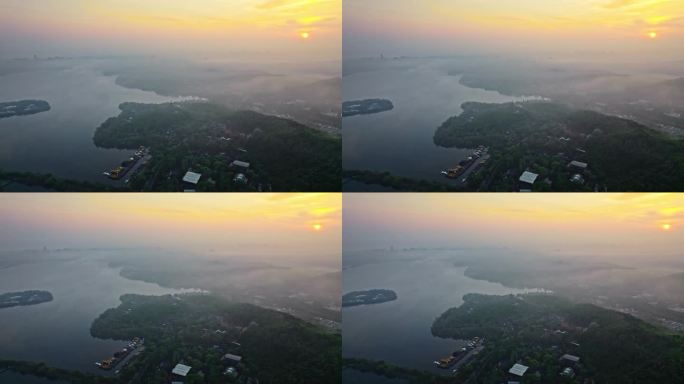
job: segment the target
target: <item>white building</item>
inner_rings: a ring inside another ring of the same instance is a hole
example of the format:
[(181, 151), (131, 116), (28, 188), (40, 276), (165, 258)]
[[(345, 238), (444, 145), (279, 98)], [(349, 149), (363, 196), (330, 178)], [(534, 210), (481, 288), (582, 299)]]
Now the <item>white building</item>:
[(240, 168), (247, 169), (250, 167), (250, 163), (238, 160), (236, 160), (231, 163), (231, 167), (236, 167)]
[(183, 180), (183, 182), (195, 185), (197, 184), (202, 176), (201, 174), (190, 171), (188, 171), (184, 176), (182, 180)]
[(509, 373), (516, 376), (522, 377), (528, 369), (529, 367), (519, 364), (515, 363), (509, 370)]
[(523, 172), (519, 179), (519, 181), (526, 184), (533, 185), (538, 177), (540, 175), (528, 171), (524, 171), (526, 172)]
[(568, 164), (568, 167), (573, 167), (581, 170), (585, 170), (588, 166), (588, 164), (586, 163), (574, 160)]
[(172, 373), (173, 375), (177, 375), (182, 377), (186, 377), (191, 369), (191, 367), (183, 364), (178, 364), (173, 368)]

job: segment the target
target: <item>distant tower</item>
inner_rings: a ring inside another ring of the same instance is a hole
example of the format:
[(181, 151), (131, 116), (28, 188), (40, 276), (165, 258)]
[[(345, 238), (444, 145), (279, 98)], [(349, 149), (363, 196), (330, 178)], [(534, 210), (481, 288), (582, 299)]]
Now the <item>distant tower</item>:
[(384, 54), (381, 53), (380, 58), (382, 60), (384, 60)]

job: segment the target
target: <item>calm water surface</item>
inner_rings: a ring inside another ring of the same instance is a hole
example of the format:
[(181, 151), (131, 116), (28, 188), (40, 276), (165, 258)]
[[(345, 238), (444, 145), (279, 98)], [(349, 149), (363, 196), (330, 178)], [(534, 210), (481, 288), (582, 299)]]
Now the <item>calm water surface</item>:
[(472, 150), (452, 148), (448, 149), (435, 146), (433, 136), (437, 128), (447, 119), (462, 112), (461, 104), (468, 101), (499, 103), (521, 100), (520, 98), (506, 96), (496, 92), (470, 88), (459, 84), (460, 76), (450, 76), (440, 62), (420, 60), (410, 68), (391, 67), (388, 62), (388, 69), (354, 73), (343, 78), (343, 99), (350, 100), (372, 98), (389, 98), (394, 104), (393, 110), (377, 114), (343, 117), (343, 165), (345, 169), (387, 171), (400, 176), (444, 182), (450, 182), (439, 173), (444, 169), (454, 167), (461, 160), (471, 154)]
[(432, 336), (430, 329), (433, 320), (450, 308), (462, 304), (462, 296), (468, 293), (499, 294), (519, 293), (524, 291), (507, 288), (499, 284), (476, 280), (463, 276), (464, 268), (457, 268), (449, 257), (430, 256), (408, 260), (387, 261), (346, 268), (343, 274), (343, 292), (379, 288), (395, 290), (398, 300), (381, 304), (343, 308), (343, 356), (348, 357), (358, 357), (386, 361), (400, 366), (426, 370), (436, 373), (447, 373), (434, 365), (433, 361), (450, 354), (464, 344), (460, 341), (437, 338)]
[(108, 118), (117, 116), (120, 111), (118, 106), (124, 102), (158, 103), (183, 100), (158, 95), (152, 92), (124, 88), (115, 84), (115, 77), (106, 76), (84, 64), (75, 63), (73, 67), (43, 69), (0, 76), (0, 102), (28, 99), (39, 99), (48, 101), (52, 110), (38, 114), (0, 119), (0, 168), (13, 171), (27, 171), (39, 173), (48, 173), (72, 179), (114, 183), (102, 175), (103, 171), (111, 169), (130, 156), (132, 152), (97, 148), (92, 140), (96, 128)]
[(404, 380), (396, 379), (392, 379), (386, 378), (382, 376), (370, 373), (361, 372), (349, 369), (344, 369), (342, 373), (342, 383), (347, 384), (408, 384), (408, 381)]
[(119, 275), (119, 270), (108, 267), (106, 263), (83, 251), (69, 260), (53, 261), (41, 261), (0, 268), (0, 292), (19, 291), (36, 289), (50, 291), (54, 297), (53, 301), (36, 305), (0, 309), (0, 359), (41, 361), (53, 366), (102, 374), (107, 374), (95, 367), (94, 362), (111, 355), (127, 342), (95, 339), (90, 334), (90, 325), (106, 309), (118, 306), (120, 296), (127, 293), (158, 295), (183, 292), (179, 290), (163, 288), (155, 284), (125, 279)]

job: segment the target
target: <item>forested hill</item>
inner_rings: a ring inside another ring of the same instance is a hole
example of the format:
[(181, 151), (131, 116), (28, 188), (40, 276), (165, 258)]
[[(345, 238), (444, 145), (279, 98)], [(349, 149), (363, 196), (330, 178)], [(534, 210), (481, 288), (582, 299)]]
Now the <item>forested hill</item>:
[(463, 305), (448, 310), (436, 319), (432, 327), (433, 334), (441, 337), (456, 338), (485, 337), (487, 346), (468, 372), (484, 371), (481, 382), (495, 382), (496, 376), (489, 373), (494, 372), (506, 375), (499, 367), (507, 368), (518, 361), (530, 367), (530, 376), (538, 374), (541, 382), (554, 382), (563, 365), (558, 359), (564, 354), (571, 354), (580, 357), (580, 363), (575, 368), (577, 379), (582, 378), (598, 383), (677, 383), (684, 374), (684, 338), (680, 335), (673, 335), (629, 315), (588, 304), (578, 304), (550, 295), (522, 295), (494, 296), (471, 294), (465, 296)]
[(241, 377), (254, 379), (263, 384), (273, 383), (284, 384), (291, 383), (304, 384), (337, 383), (341, 374), (341, 337), (286, 314), (248, 304), (230, 302), (211, 295), (152, 296), (124, 295), (120, 306), (106, 311), (92, 323), (91, 334), (97, 338), (129, 340), (135, 337), (145, 337), (146, 350), (122, 371), (121, 378), (139, 377), (146, 383), (166, 384), (166, 375), (158, 371), (157, 366), (172, 367), (181, 361), (193, 367), (187, 383), (223, 383), (222, 373), (226, 364), (220, 358), (226, 353), (240, 355), (243, 359), (238, 368)]
[[(182, 190), (178, 177), (168, 180), (167, 175), (183, 175), (189, 168), (204, 175), (197, 189), (209, 191), (228, 191), (239, 187), (243, 190), (257, 189), (258, 184), (263, 189), (282, 192), (291, 191), (318, 191), (335, 192), (341, 190), (341, 138), (316, 130), (291, 120), (250, 111), (234, 111), (220, 105), (198, 102), (151, 104), (125, 103), (120, 106), (121, 114), (104, 122), (95, 132), (94, 141), (97, 146), (107, 148), (134, 149), (143, 146), (151, 148), (151, 162), (132, 184), (136, 190), (147, 184), (155, 186), (152, 190), (168, 191)], [(246, 176), (253, 182), (245, 186), (236, 186), (233, 182), (236, 171), (229, 166), (234, 159), (252, 164)]]
[(490, 146), (492, 158), (488, 168), (493, 180), (503, 180), (508, 172), (518, 173), (526, 169), (539, 174), (539, 180), (549, 179), (551, 190), (558, 191), (577, 189), (568, 181), (567, 166), (570, 160), (576, 160), (589, 164), (584, 176), (594, 184), (586, 186), (591, 190), (595, 186), (607, 191), (678, 191), (684, 189), (684, 141), (663, 134), (632, 121), (591, 111), (577, 110), (555, 103), (536, 102), (495, 104), (471, 103), (462, 104), (463, 113), (448, 119), (438, 128), (434, 136), (434, 143), (446, 147), (474, 148), (480, 145)]

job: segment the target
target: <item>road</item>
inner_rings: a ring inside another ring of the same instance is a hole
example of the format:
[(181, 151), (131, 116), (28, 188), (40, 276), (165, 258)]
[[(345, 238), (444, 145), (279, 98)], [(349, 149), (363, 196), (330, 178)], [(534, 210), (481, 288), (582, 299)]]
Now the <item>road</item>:
[(480, 343), (479, 345), (471, 350), (460, 360), (453, 366), (452, 373), (456, 373), (460, 366), (464, 365), (466, 363), (473, 357), (478, 354), (484, 349), (484, 345)]

